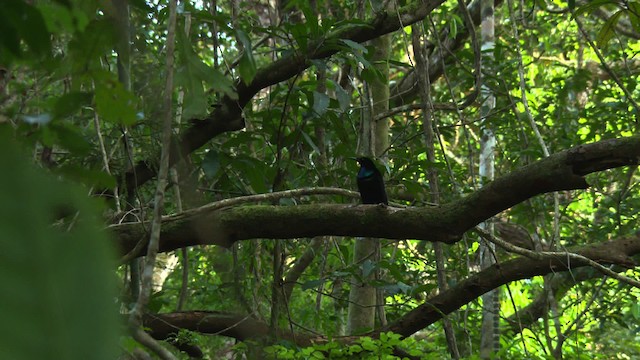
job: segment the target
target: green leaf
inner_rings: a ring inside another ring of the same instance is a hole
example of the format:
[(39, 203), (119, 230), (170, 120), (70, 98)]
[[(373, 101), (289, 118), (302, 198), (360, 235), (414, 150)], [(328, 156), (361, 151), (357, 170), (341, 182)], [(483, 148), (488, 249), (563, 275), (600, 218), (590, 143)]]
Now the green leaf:
[(375, 262), (372, 261), (368, 259), (364, 261), (362, 265), (362, 271), (363, 277), (367, 277), (371, 274), (374, 269), (375, 271), (376, 266)]
[(221, 161), (219, 152), (215, 150), (209, 150), (206, 154), (202, 162), (202, 168), (206, 176), (210, 179), (216, 176), (221, 166)]
[(96, 110), (100, 116), (104, 121), (126, 125), (133, 125), (137, 119), (136, 108), (137, 100), (132, 93), (124, 89), (121, 83), (114, 81), (109, 81), (106, 83), (97, 83), (95, 93)]
[(636, 302), (631, 305), (631, 313), (633, 317), (635, 320), (639, 320), (640, 318), (640, 304), (637, 302)]
[(83, 72), (90, 68), (96, 69), (101, 66), (100, 62), (103, 55), (111, 53), (117, 40), (117, 34), (112, 22), (105, 19), (91, 21), (82, 32), (77, 32), (75, 36), (69, 43), (69, 61), (76, 71)]
[(189, 39), (181, 30), (178, 34), (177, 47), (181, 65), (176, 72), (175, 77), (175, 85), (181, 87), (185, 92), (183, 114), (184, 118), (196, 118), (205, 115), (209, 110), (209, 106), (203, 84), (203, 82), (210, 86), (213, 91), (219, 92), (223, 93), (233, 99), (237, 99), (237, 95), (234, 90), (232, 82), (221, 73), (220, 71), (205, 64), (193, 50)]
[(461, 20), (458, 18), (450, 17), (448, 22), (449, 26), (449, 36), (452, 38), (456, 38), (458, 33), (458, 20)]
[(28, 50), (37, 56), (44, 56), (51, 53), (51, 35), (48, 30), (43, 17), (38, 9), (23, 1), (17, 0), (4, 0), (0, 2), (0, 55), (0, 61), (7, 56), (1, 53), (8, 51), (18, 58), (22, 56), (20, 44), (22, 42), (27, 45)]
[(413, 288), (412, 291), (413, 294), (422, 293), (428, 293), (432, 291), (437, 288), (437, 285), (433, 284), (427, 284), (425, 285), (420, 285)]
[(309, 29), (309, 33), (313, 39), (314, 38), (320, 36), (320, 33), (318, 20), (318, 16), (314, 10), (311, 6), (310, 2), (306, 1), (297, 2), (298, 7), (303, 13), (306, 21), (305, 21), (304, 25)]
[(317, 288), (324, 283), (324, 280), (320, 279), (316, 279), (316, 280), (307, 281), (301, 285), (301, 288), (304, 292), (304, 290), (313, 289)]
[(627, 12), (629, 19), (630, 22), (632, 26), (636, 32), (640, 32), (640, 2), (638, 1), (631, 1), (627, 3), (629, 11)]
[(257, 72), (257, 67), (252, 52), (252, 46), (251, 41), (245, 32), (239, 29), (236, 32), (236, 36), (243, 46), (243, 52), (240, 61), (239, 66), (239, 70), (240, 76), (242, 80), (245, 84), (249, 84), (253, 79)]
[(57, 139), (56, 143), (66, 149), (77, 155), (85, 155), (89, 153), (92, 148), (91, 144), (87, 141), (78, 128), (70, 124), (59, 122), (53, 122), (48, 126)]
[(249, 85), (254, 78), (257, 72), (257, 69), (255, 61), (251, 52), (248, 52), (245, 50), (242, 55), (238, 67), (240, 77), (245, 84)]
[(378, 346), (372, 341), (371, 340), (367, 341), (367, 338), (364, 338), (362, 342), (362, 346), (364, 350), (372, 352), (376, 351), (378, 348)]
[(624, 11), (620, 10), (609, 17), (596, 37), (596, 41), (599, 47), (605, 47), (608, 43), (615, 33), (615, 28), (618, 22), (621, 15), (623, 15)]
[(54, 2), (48, 3), (38, 1), (37, 6), (43, 17), (49, 31), (53, 33), (61, 33), (66, 32), (71, 33), (75, 30), (74, 17), (71, 6), (67, 6), (62, 4), (58, 4)]
[(145, 0), (129, 0), (129, 4), (136, 8), (145, 12), (150, 12), (154, 10), (149, 6)]
[(350, 95), (338, 84), (336, 84), (335, 91), (336, 96), (341, 110), (343, 111), (347, 111), (350, 107), (351, 105), (350, 100), (351, 102)]
[[(0, 135), (0, 168), (12, 175), (0, 177), (0, 232), (1, 262), (0, 281), (6, 290), (0, 298), (0, 311), (3, 315), (0, 330), (0, 359), (51, 359), (80, 360), (85, 359), (106, 360), (118, 357), (119, 316), (114, 300), (116, 296), (113, 255), (106, 232), (102, 230), (103, 225), (98, 221), (99, 213), (96, 203), (87, 197), (86, 190), (73, 186), (43, 172), (31, 165), (29, 160), (8, 137)], [(75, 218), (59, 227), (52, 224), (62, 208), (72, 210)]]
[(84, 106), (90, 105), (93, 97), (93, 93), (81, 92), (70, 92), (56, 99), (52, 115), (54, 119), (58, 119), (65, 118), (74, 114)]
[(311, 146), (315, 153), (320, 154), (321, 152), (317, 145), (315, 143), (307, 133), (301, 130), (304, 138), (307, 143), (307, 144)]
[[(10, 26), (2, 16), (0, 19), (0, 34), (3, 34), (0, 37), (0, 64), (4, 64), (9, 65), (17, 58), (21, 57), (20, 46), (20, 38), (18, 33), (16, 29)], [(0, 14), (4, 13), (0, 7)]]
[(308, 44), (309, 36), (308, 29), (305, 24), (299, 23), (295, 24), (286, 26), (287, 31), (293, 38), (296, 42), (301, 52), (306, 52)]
[(384, 343), (387, 342), (388, 337), (387, 333), (383, 332), (381, 332), (379, 337), (380, 341)]
[(614, 0), (593, 0), (584, 5), (577, 8), (573, 14), (573, 18), (577, 17), (585, 13), (588, 13), (589, 15), (598, 8), (603, 6), (606, 5), (611, 5), (611, 4), (615, 5), (618, 3)]
[(44, 146), (48, 146), (50, 147), (54, 146), (57, 142), (56, 133), (50, 130), (52, 129), (48, 126), (44, 126), (40, 128), (39, 135), (39, 139)]
[(201, 87), (192, 89), (193, 90), (198, 90), (190, 92), (189, 96), (184, 96), (183, 109), (183, 117), (187, 119), (201, 118), (207, 113), (209, 106), (204, 92)]
[(68, 8), (72, 8), (72, 5), (70, 0), (53, 0), (55, 4), (56, 3), (60, 3), (59, 4)]
[(326, 94), (315, 91), (313, 93), (313, 110), (316, 116), (320, 117), (325, 114), (328, 108), (330, 102), (330, 98)]
[(235, 91), (233, 83), (222, 73), (216, 69), (210, 68), (209, 76), (206, 80), (207, 84), (211, 86), (214, 91), (221, 92), (230, 98), (236, 100), (238, 99), (238, 95)]
[(381, 71), (372, 66), (369, 66), (364, 68), (361, 73), (361, 78), (366, 81), (369, 82), (373, 82), (383, 80), (384, 76)]
[(266, 173), (266, 164), (263, 162), (255, 158), (246, 156), (240, 156), (235, 158), (233, 165), (239, 170), (242, 177), (243, 177), (242, 182), (248, 182), (251, 188), (254, 193), (265, 193), (269, 190), (267, 184), (268, 178), (270, 178)]
[(55, 171), (61, 174), (66, 178), (75, 180), (89, 187), (104, 189), (112, 189), (116, 187), (116, 181), (113, 176), (101, 170), (72, 165), (64, 166), (57, 169)]
[(367, 48), (361, 44), (352, 40), (346, 39), (340, 39), (340, 42), (344, 43), (345, 45), (355, 52), (359, 52), (365, 54), (368, 52)]

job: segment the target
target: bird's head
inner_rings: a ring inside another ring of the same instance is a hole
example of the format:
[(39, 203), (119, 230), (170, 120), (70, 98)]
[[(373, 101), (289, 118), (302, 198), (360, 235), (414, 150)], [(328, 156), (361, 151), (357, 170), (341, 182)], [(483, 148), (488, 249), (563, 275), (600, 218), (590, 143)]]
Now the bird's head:
[(365, 168), (366, 169), (372, 169), (370, 170), (376, 169), (376, 167), (374, 163), (370, 158), (364, 157), (359, 157), (354, 159), (358, 162), (360, 166)]

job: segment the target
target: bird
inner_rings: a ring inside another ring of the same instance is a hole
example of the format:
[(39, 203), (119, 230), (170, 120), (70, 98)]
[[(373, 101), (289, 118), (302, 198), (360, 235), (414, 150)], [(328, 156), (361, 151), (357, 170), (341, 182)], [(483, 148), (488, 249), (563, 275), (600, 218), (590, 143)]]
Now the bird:
[(359, 163), (360, 168), (357, 174), (357, 184), (361, 199), (362, 204), (383, 204), (388, 205), (388, 201), (382, 174), (377, 168), (372, 160), (366, 157), (359, 157), (354, 159)]

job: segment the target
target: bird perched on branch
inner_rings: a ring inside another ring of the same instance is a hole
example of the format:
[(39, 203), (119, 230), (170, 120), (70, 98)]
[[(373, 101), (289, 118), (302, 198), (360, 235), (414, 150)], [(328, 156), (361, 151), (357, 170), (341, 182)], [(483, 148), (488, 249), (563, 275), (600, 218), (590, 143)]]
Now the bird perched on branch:
[(376, 167), (372, 160), (366, 157), (359, 157), (354, 159), (361, 165), (357, 175), (357, 185), (360, 193), (362, 204), (388, 204), (387, 194), (386, 193), (382, 174)]

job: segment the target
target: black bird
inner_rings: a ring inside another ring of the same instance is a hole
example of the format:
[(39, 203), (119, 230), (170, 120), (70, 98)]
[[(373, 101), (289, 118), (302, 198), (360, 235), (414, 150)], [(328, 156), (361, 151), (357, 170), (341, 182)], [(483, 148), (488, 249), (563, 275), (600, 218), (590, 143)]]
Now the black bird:
[(357, 177), (357, 185), (360, 193), (362, 204), (388, 204), (387, 194), (386, 193), (382, 174), (376, 167), (372, 160), (366, 157), (360, 157), (355, 159), (360, 164), (360, 168)]

